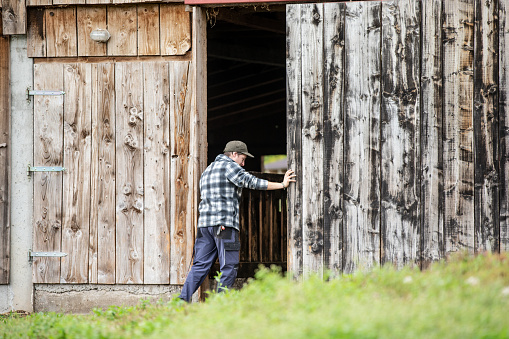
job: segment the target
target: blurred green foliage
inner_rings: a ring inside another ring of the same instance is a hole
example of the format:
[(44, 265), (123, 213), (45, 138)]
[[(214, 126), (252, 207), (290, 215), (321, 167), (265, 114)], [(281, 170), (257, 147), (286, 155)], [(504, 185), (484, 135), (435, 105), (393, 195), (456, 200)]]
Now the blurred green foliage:
[(407, 267), (398, 271), (389, 266), (375, 269), (367, 273), (358, 273), (327, 280), (315, 276), (299, 281), (283, 276), (277, 267), (271, 270), (263, 269), (240, 291), (233, 290), (220, 294), (212, 293), (205, 303), (186, 304), (177, 299), (167, 302), (150, 303), (145, 300), (135, 307), (111, 307), (105, 310), (96, 309), (88, 315), (68, 315), (52, 313), (38, 313), (23, 317), (13, 314), (0, 317), (0, 338), (204, 338), (209, 337), (232, 338), (405, 338), (509, 338), (509, 254), (472, 256), (461, 254), (453, 257), (447, 262), (436, 263), (424, 271)]

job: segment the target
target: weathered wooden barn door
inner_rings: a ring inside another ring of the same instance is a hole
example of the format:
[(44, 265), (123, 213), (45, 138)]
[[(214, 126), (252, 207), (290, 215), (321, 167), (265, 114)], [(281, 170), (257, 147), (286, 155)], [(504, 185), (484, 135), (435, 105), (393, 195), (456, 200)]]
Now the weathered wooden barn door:
[(507, 1), (457, 0), (437, 0), (431, 1), (397, 0), (287, 5), (288, 153), (291, 167), (296, 170), (299, 180), (289, 191), (289, 269), (297, 273), (314, 272), (329, 269), (335, 272), (347, 272), (380, 264), (424, 266), (453, 252), (465, 250), (472, 253), (507, 251), (507, 190), (507, 130)]
[[(193, 191), (196, 167), (191, 152), (194, 147), (191, 143), (196, 133), (196, 116), (192, 114), (192, 66), (190, 61), (159, 61), (155, 62), (80, 63), (38, 62), (34, 65), (34, 89), (44, 91), (64, 91), (63, 95), (34, 95), (34, 166), (45, 166), (45, 171), (33, 173), (34, 189), (34, 237), (32, 250), (36, 252), (67, 252), (65, 257), (35, 257), (33, 261), (33, 282), (38, 283), (162, 284), (183, 284), (191, 256), (195, 217), (193, 213), (195, 201)], [(64, 171), (48, 171), (49, 166), (66, 167)]]

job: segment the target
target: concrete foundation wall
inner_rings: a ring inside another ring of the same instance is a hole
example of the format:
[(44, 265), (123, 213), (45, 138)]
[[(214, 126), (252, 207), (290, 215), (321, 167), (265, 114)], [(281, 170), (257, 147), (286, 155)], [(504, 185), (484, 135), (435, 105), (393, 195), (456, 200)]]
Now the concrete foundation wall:
[(139, 304), (141, 300), (149, 300), (154, 303), (159, 300), (168, 301), (175, 295), (176, 297), (180, 292), (182, 286), (168, 285), (69, 285), (47, 284), (37, 284), (33, 286), (35, 291), (34, 300), (34, 311), (39, 312), (54, 312), (77, 313), (81, 314), (88, 313), (94, 308), (107, 308), (112, 305), (121, 306), (130, 306)]
[(10, 277), (10, 285), (0, 285), (0, 313), (19, 310), (31, 312), (33, 308), (32, 268), (28, 261), (28, 253), (32, 243), (33, 184), (27, 176), (26, 171), (28, 163), (33, 163), (33, 103), (26, 100), (26, 88), (33, 85), (33, 60), (27, 57), (27, 40), (25, 35), (12, 35), (10, 45), (11, 70), (10, 68), (11, 86), (11, 141), (9, 145), (11, 149), (11, 184), (10, 188), (11, 230)]

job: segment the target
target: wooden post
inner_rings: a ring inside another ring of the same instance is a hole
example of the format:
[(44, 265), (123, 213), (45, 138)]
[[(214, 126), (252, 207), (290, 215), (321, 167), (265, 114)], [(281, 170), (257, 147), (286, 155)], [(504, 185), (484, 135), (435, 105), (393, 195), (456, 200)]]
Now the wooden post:
[(0, 284), (8, 284), (10, 276), (10, 180), (10, 126), (11, 104), (10, 95), (11, 97), (10, 84), (10, 37), (4, 36), (2, 30), (0, 21)]
[(301, 81), (302, 77), (301, 56), (301, 11), (302, 5), (286, 5), (287, 30), (286, 35), (287, 51), (287, 140), (288, 168), (293, 169), (297, 176), (295, 185), (291, 185), (288, 191), (288, 223), (287, 227), (288, 241), (287, 256), (288, 260), (287, 269), (296, 276), (301, 276), (303, 269), (303, 249), (302, 239), (303, 235), (302, 216), (302, 193), (304, 176), (302, 174), (302, 150), (301, 129), (302, 125), (301, 118), (301, 96), (302, 86)]
[[(192, 50), (193, 76), (194, 94), (192, 101), (192, 107), (193, 115), (195, 120), (191, 124), (192, 126), (191, 133), (194, 177), (192, 190), (193, 190), (192, 230), (195, 232), (198, 221), (199, 187), (199, 179), (207, 164), (207, 81), (207, 37), (206, 14), (203, 8), (197, 7), (193, 7), (192, 18)], [(204, 292), (208, 290), (209, 286), (209, 280), (207, 276), (199, 291), (200, 299), (204, 300), (206, 295)], [(193, 240), (188, 245), (191, 249), (194, 245), (195, 233), (193, 233)]]
[(171, 255), (170, 284), (184, 284), (191, 261), (193, 237), (192, 216), (193, 176), (191, 156), (190, 134), (191, 122), (191, 99), (193, 95), (191, 82), (192, 78), (190, 62), (174, 62), (170, 64), (171, 69), (170, 78), (170, 100), (171, 166), (171, 206), (172, 210), (171, 233)]

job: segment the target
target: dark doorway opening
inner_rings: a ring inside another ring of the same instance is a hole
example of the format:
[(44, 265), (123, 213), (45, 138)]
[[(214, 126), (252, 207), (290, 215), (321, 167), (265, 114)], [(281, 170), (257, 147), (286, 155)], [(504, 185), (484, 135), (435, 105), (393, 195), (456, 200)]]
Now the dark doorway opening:
[[(208, 23), (207, 32), (207, 67), (208, 81), (207, 86), (208, 162), (213, 161), (216, 156), (222, 152), (226, 143), (230, 140), (243, 140), (248, 146), (249, 150), (256, 158), (246, 160), (245, 169), (251, 172), (268, 172), (267, 159), (272, 159), (270, 164), (278, 162), (286, 164), (286, 160), (276, 156), (286, 154), (286, 12), (284, 4), (275, 6), (209, 8), (207, 12)], [(281, 190), (277, 191), (256, 191), (244, 190), (240, 207), (241, 239), (240, 267), (238, 273), (238, 278), (252, 277), (259, 264), (280, 266), (286, 271), (286, 192)], [(282, 175), (254, 173), (256, 175), (274, 181), (282, 181)], [(211, 271), (211, 276), (215, 275), (218, 268), (217, 262)], [(277, 173), (277, 169), (271, 169), (270, 172)]]
[(261, 171), (261, 155), (286, 154), (286, 39), (285, 6), (272, 6), (252, 7), (216, 8), (208, 9), (207, 47), (208, 63), (208, 162), (212, 161), (217, 154), (221, 153), (227, 141), (237, 139), (246, 142), (250, 151), (257, 158), (246, 161), (246, 171)]

